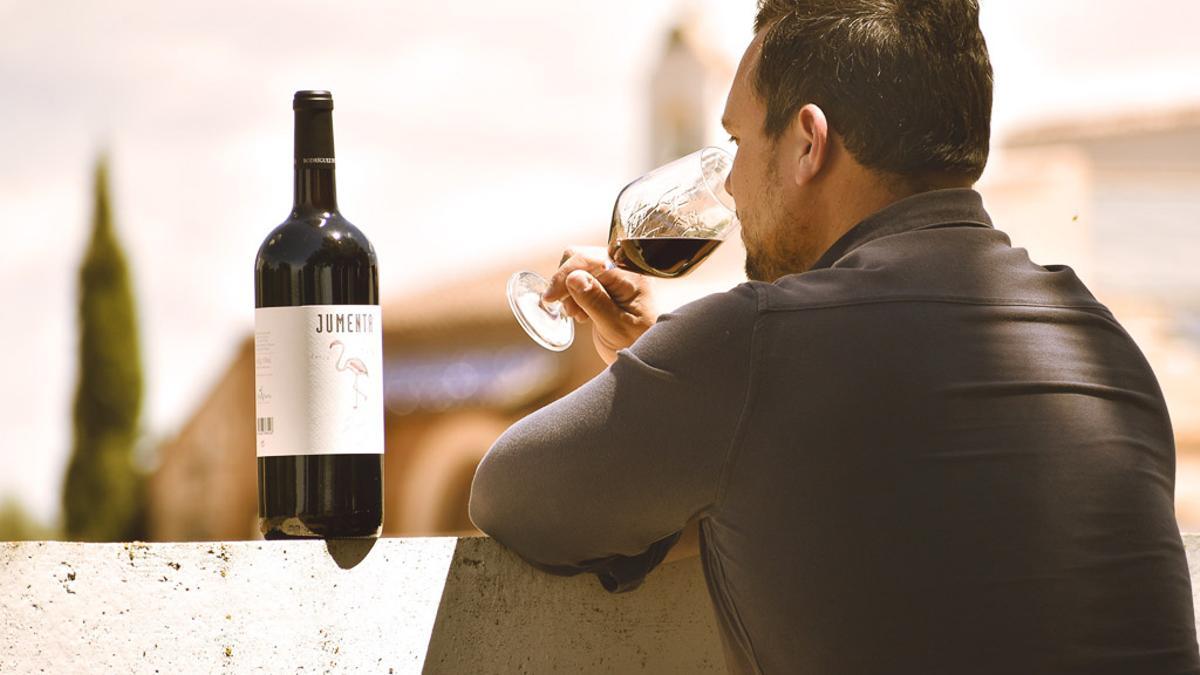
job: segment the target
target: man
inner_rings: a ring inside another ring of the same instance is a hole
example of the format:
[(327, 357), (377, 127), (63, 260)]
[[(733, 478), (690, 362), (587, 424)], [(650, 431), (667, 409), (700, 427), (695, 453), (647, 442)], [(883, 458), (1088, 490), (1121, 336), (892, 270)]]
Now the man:
[(724, 122), (739, 147), (728, 186), (737, 203), (751, 282), (656, 318), (644, 279), (605, 266), (596, 252), (578, 250), (561, 266), (551, 289), (578, 319), (591, 319), (597, 348), (612, 366), (593, 381), (516, 424), (494, 446), (477, 471), (470, 513), (480, 527), (539, 567), (562, 573), (594, 571), (609, 590), (635, 588), (691, 521), (699, 521), (703, 562), (731, 670), (745, 673), (1100, 674), (1200, 673), (1188, 570), (1173, 511), (1174, 448), (1165, 403), (1149, 366), (1124, 330), (1066, 266), (1037, 266), (993, 226), (972, 186), (985, 166), (989, 142), (991, 71), (975, 0), (764, 0), (727, 101)]

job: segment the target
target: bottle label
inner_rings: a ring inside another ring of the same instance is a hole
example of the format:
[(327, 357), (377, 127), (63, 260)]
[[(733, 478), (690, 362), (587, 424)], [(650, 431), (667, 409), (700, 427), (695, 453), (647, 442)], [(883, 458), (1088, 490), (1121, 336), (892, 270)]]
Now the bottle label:
[(384, 435), (381, 313), (378, 305), (311, 305), (255, 309), (255, 383), (257, 456), (384, 453)]

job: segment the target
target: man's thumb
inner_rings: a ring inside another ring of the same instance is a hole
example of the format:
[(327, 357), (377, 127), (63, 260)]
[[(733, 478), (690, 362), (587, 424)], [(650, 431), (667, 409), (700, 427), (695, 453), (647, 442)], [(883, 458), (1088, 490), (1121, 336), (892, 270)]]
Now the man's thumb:
[(572, 298), (591, 319), (602, 324), (612, 325), (617, 321), (620, 310), (601, 283), (585, 270), (575, 270), (568, 275), (566, 282), (567, 288)]

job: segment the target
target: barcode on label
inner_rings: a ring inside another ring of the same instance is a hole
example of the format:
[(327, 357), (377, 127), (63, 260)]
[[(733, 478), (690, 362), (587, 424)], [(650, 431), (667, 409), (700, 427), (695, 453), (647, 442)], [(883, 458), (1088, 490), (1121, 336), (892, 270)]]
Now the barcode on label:
[(260, 435), (273, 433), (273, 417), (259, 417), (257, 420), (257, 433)]

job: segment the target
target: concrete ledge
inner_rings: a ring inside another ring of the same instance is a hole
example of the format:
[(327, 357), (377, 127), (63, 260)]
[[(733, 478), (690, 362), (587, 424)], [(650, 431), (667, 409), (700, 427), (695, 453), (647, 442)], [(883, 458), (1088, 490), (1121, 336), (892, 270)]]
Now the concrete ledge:
[(118, 672), (553, 673), (700, 673), (724, 671), (719, 641), (698, 558), (662, 566), (637, 592), (614, 596), (603, 591), (591, 576), (564, 579), (539, 573), (487, 538), (382, 539), (377, 542), (265, 542), (150, 544), (10, 543), (0, 545), (0, 673)]
[[(638, 592), (614, 596), (603, 591), (591, 576), (563, 579), (537, 572), (488, 538), (429, 538), (350, 542), (264, 542), (153, 544), (0, 543), (0, 673), (156, 672), (501, 673), (722, 673), (723, 662), (714, 620), (698, 559), (676, 562), (656, 570)], [(1184, 535), (1194, 590), (1200, 590), (1200, 535)]]

